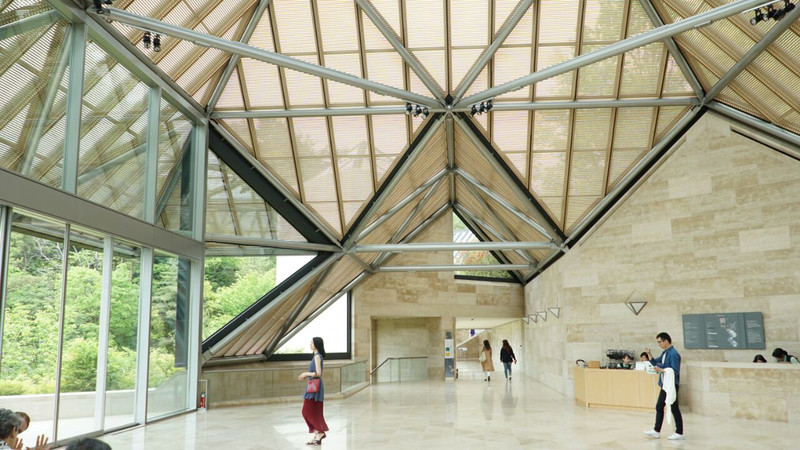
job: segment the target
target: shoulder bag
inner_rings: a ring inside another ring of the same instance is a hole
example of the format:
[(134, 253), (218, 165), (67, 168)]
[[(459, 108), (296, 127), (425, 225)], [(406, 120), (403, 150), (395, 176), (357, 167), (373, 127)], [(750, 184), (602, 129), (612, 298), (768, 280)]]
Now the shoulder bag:
[(309, 378), (307, 384), (307, 388), (306, 392), (309, 393), (316, 393), (319, 391), (320, 383), (320, 378)]

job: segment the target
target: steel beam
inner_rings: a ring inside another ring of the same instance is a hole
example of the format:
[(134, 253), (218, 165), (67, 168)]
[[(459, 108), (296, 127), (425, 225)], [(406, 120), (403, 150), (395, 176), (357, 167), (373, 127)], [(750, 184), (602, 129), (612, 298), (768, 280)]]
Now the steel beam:
[[(405, 243), (411, 241), (415, 237), (429, 225), (436, 220), (443, 214), (450, 209), (450, 205), (444, 205), (427, 219), (421, 223), (398, 243)], [(393, 253), (385, 253), (379, 256), (372, 264), (373, 267), (378, 267), (390, 257)]]
[(0, 26), (0, 41), (22, 34), (40, 27), (50, 25), (60, 19), (60, 15), (54, 9), (34, 15)]
[(470, 69), (459, 84), (454, 97), (454, 104), (458, 102), (477, 78), (481, 72), (491, 60), (497, 51), (519, 22), (524, 16), (533, 3), (533, 0), (522, 0), (511, 14), (502, 28), (497, 33), (494, 40), (484, 51)]
[(340, 252), (339, 248), (333, 245), (304, 242), (290, 241), (241, 236), (237, 236), (214, 234), (212, 233), (205, 236), (205, 242), (247, 246), (276, 248), (302, 250), (317, 252), (331, 252), (333, 253)]
[(784, 150), (789, 154), (796, 159), (800, 159), (800, 135), (796, 134), (776, 125), (750, 115), (715, 100), (708, 105), (711, 111), (727, 119), (741, 124), (749, 128), (765, 134), (770, 137), (791, 147)]
[(445, 118), (447, 149), (447, 163), (449, 191), (449, 201), (451, 205), (455, 205), (455, 195), (456, 191), (455, 182), (455, 174), (453, 171), (455, 167), (455, 152), (454, 119), (452, 114), (448, 114)]
[[(396, 115), (405, 114), (406, 110), (405, 106), (374, 106), (369, 107), (328, 108), (308, 109), (270, 110), (230, 111), (218, 111), (210, 113), (210, 118), (215, 119), (267, 118), (281, 118), (335, 116), (387, 115)], [(443, 112), (447, 112), (446, 108), (429, 108), (430, 113)]]
[[(227, 65), (222, 74), (206, 106), (206, 111), (209, 112), (215, 108), (218, 101), (240, 59), (240, 55), (232, 54)], [(260, 0), (250, 19), (239, 41), (243, 43), (248, 43), (271, 1), (272, 0)]]
[[(702, 86), (677, 45), (673, 37), (670, 37), (663, 40), (664, 43), (695, 94), (698, 99), (703, 98), (704, 91)], [(658, 28), (664, 26), (663, 21), (650, 0), (638, 0), (641, 6), (655, 27)]]
[[(417, 104), (432, 107), (441, 105), (434, 99), (407, 91), (382, 84), (280, 54), (262, 49), (238, 42), (232, 41), (170, 24), (123, 10), (111, 7), (107, 13), (97, 18), (114, 21), (137, 28), (188, 41), (196, 44), (213, 48), (226, 52), (287, 68), (381, 94), (412, 102)], [(87, 12), (92, 15), (98, 15), (90, 8)]]
[(409, 67), (419, 78), (422, 82), (440, 103), (444, 105), (445, 101), (441, 89), (419, 62), (406, 48), (392, 28), (375, 9), (369, 0), (354, 0), (360, 8), (370, 19), (377, 28)]
[(64, 191), (74, 194), (77, 192), (77, 173), (79, 165), (79, 154), (81, 115), (83, 96), (83, 87), (85, 63), (85, 50), (88, 34), (87, 24), (73, 23), (69, 30), (72, 35), (69, 41), (70, 45), (69, 51), (70, 55), (70, 74), (68, 82), (67, 100), (65, 113), (66, 129), (63, 148), (62, 178), (61, 187)]
[(797, 21), (800, 16), (800, 8), (796, 7), (786, 15), (777, 23), (754, 45), (712, 86), (703, 98), (703, 104), (707, 104), (712, 100), (736, 78), (743, 71), (776, 40)]
[(610, 206), (618, 201), (624, 193), (628, 191), (643, 174), (647, 172), (658, 159), (675, 143), (676, 139), (683, 135), (696, 121), (705, 108), (694, 108), (676, 124), (664, 138), (646, 154), (584, 218), (574, 227), (572, 232), (565, 242), (571, 244), (577, 242), (589, 226), (594, 224), (607, 210)]
[[(514, 232), (510, 228), (495, 212), (475, 189), (471, 184), (465, 183), (466, 187), (489, 215), (499, 224), (507, 239), (503, 237), (503, 234), (498, 233), (487, 224), (475, 217), (475, 213), (467, 212), (471, 219), (485, 228), (503, 240), (512, 240), (517, 241), (519, 240)], [(533, 256), (521, 250), (515, 250), (516, 253), (531, 263), (535, 262)]]
[(457, 122), (459, 126), (481, 154), (511, 190), (539, 223), (535, 227), (538, 231), (541, 227), (547, 230), (543, 234), (560, 244), (565, 237), (562, 232), (555, 224), (522, 183), (502, 161), (501, 157), (492, 147), (491, 143), (487, 141), (485, 137), (476, 130), (469, 118), (465, 117)]
[(417, 188), (411, 193), (387, 211), (376, 220), (362, 230), (356, 239), (356, 241), (362, 239), (390, 218), (418, 196), (427, 190), (431, 186), (435, 184), (449, 172), (443, 170), (422, 185)]
[(353, 247), (352, 251), (357, 252), (418, 252), (441, 251), (481, 251), (527, 249), (558, 249), (556, 245), (550, 242), (473, 242), (471, 243), (414, 243), (392, 244), (374, 244), (358, 245)]
[[(13, 213), (11, 207), (0, 204), (0, 337), (6, 336), (3, 333), (7, 301), (8, 267), (10, 240)], [(0, 338), (0, 369), (2, 369), (3, 343), (3, 339)]]
[[(495, 233), (496, 238), (501, 242), (510, 242), (501, 235), (497, 234), (490, 226), (484, 230), (474, 216), (457, 202), (454, 206), (454, 211), (458, 216), (482, 242), (493, 242), (487, 233)], [(509, 264), (513, 264), (504, 252), (491, 252), (500, 263)], [(515, 252), (521, 255), (527, 262), (535, 265), (536, 261), (524, 252), (516, 249)], [(521, 276), (516, 272), (511, 271), (510, 273), (518, 282), (523, 283)]]
[(369, 221), (383, 204), (391, 193), (394, 188), (413, 164), (416, 159), (422, 152), (430, 140), (438, 130), (442, 123), (442, 116), (435, 116), (423, 132), (410, 146), (405, 155), (401, 156), (399, 161), (396, 164), (395, 169), (388, 177), (388, 178), (375, 194), (369, 205), (359, 216), (356, 223), (345, 236), (344, 243), (345, 248), (351, 246)]
[[(159, 138), (161, 90), (159, 87), (151, 87), (148, 98), (148, 118), (145, 143), (140, 148), (147, 153), (145, 158), (144, 195), (143, 201), (144, 207), (144, 220), (150, 223), (155, 223), (159, 216), (155, 215), (158, 209), (157, 187), (159, 152)], [(134, 156), (134, 150), (127, 154)]]
[(747, 11), (764, 4), (764, 0), (739, 0), (677, 22), (654, 29), (618, 42), (595, 51), (578, 56), (567, 61), (502, 84), (465, 98), (458, 102), (455, 106), (470, 105), (514, 91), (535, 83), (557, 76), (652, 43), (660, 41), (680, 33), (709, 25), (715, 21), (722, 19)]
[[(320, 255), (316, 258), (318, 265), (298, 276), (297, 272), (285, 280), (270, 292), (278, 295), (269, 298), (269, 294), (257, 302), (220, 330), (206, 340), (203, 345), (205, 357), (211, 357), (236, 339), (247, 329), (249, 324), (259, 320), (303, 286), (323, 272), (326, 268), (340, 259), (343, 254), (339, 253), (325, 256)], [(318, 258), (324, 258), (323, 262), (318, 260)]]
[(499, 270), (503, 271), (522, 270), (529, 270), (533, 266), (525, 264), (477, 264), (473, 265), (431, 265), (409, 266), (385, 266), (377, 268), (375, 272), (445, 272), (454, 271)]
[(45, 132), (45, 128), (62, 81), (64, 74), (69, 63), (70, 56), (71, 42), (73, 35), (70, 24), (66, 29), (63, 41), (57, 57), (41, 103), (41, 107), (38, 113), (26, 144), (22, 159), (19, 168), (19, 173), (28, 176), (34, 160), (41, 139)]
[(277, 346), (283, 336), (288, 330), (309, 302), (319, 289), (333, 267), (333, 265), (328, 265), (317, 278), (310, 289), (305, 293), (303, 297), (295, 306), (282, 325), (280, 329), (270, 341), (263, 352), (266, 355), (270, 355), (279, 347)]
[[(696, 97), (678, 97), (676, 98), (621, 99), (619, 100), (588, 100), (566, 101), (522, 102), (495, 102), (492, 111), (526, 111), (549, 110), (580, 109), (615, 108), (630, 108), (651, 107), (674, 106), (697, 106), (702, 102)], [(453, 112), (470, 112), (470, 105), (453, 108)]]
[(456, 173), (467, 182), (484, 193), (528, 225), (535, 229), (540, 233), (547, 237), (554, 239), (552, 235), (539, 224), (522, 212), (517, 209), (516, 207), (487, 187), (483, 185), (477, 180), (467, 173), (460, 169), (456, 169)]
[(323, 305), (301, 322), (293, 329), (281, 339), (276, 348), (280, 348), (290, 340), (307, 325), (314, 320), (338, 300), (342, 296), (353, 289), (370, 276), (370, 273), (363, 272), (355, 278), (324, 303)]

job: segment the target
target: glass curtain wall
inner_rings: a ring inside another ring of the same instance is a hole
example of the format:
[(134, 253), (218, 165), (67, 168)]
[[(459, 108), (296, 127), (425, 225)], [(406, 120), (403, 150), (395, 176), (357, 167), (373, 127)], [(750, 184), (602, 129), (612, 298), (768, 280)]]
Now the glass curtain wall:
[(8, 254), (5, 303), (3, 313), (2, 359), (0, 363), (0, 407), (28, 413), (32, 420), (29, 429), (23, 434), (22, 438), (44, 434), (53, 437), (58, 351), (58, 333), (61, 309), (65, 225), (34, 215), (13, 214), (8, 244)]
[(188, 344), (187, 335), (189, 328), (189, 294), (191, 262), (187, 259), (161, 252), (156, 252), (153, 264), (152, 298), (150, 324), (150, 342), (147, 411), (147, 419), (159, 417), (186, 409), (188, 389)]

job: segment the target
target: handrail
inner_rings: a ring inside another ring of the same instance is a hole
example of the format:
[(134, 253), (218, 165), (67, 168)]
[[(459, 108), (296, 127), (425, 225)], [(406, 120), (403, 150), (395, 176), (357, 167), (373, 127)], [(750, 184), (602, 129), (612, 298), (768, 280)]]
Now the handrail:
[(392, 360), (414, 359), (420, 359), (424, 358), (427, 359), (427, 356), (419, 356), (415, 357), (389, 357), (387, 358), (382, 362), (374, 369), (370, 371), (370, 375), (371, 375), (383, 366), (387, 361)]

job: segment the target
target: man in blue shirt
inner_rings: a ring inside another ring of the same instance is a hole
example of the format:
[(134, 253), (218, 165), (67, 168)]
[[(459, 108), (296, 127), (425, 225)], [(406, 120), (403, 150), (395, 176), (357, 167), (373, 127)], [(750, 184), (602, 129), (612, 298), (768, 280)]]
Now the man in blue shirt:
[(664, 386), (664, 373), (666, 368), (671, 368), (674, 374), (675, 401), (670, 406), (672, 414), (675, 420), (676, 432), (667, 438), (671, 440), (684, 440), (682, 415), (679, 408), (677, 395), (679, 386), (681, 356), (672, 345), (671, 337), (665, 332), (661, 332), (655, 337), (659, 346), (663, 351), (661, 355), (657, 358), (653, 358), (649, 348), (645, 349), (656, 372), (662, 373), (659, 379), (659, 386), (662, 387), (656, 405), (656, 418), (653, 430), (644, 431), (644, 434), (652, 438), (660, 438), (660, 433), (664, 417), (664, 410), (666, 403), (667, 392), (664, 390), (669, 388), (669, 386)]

